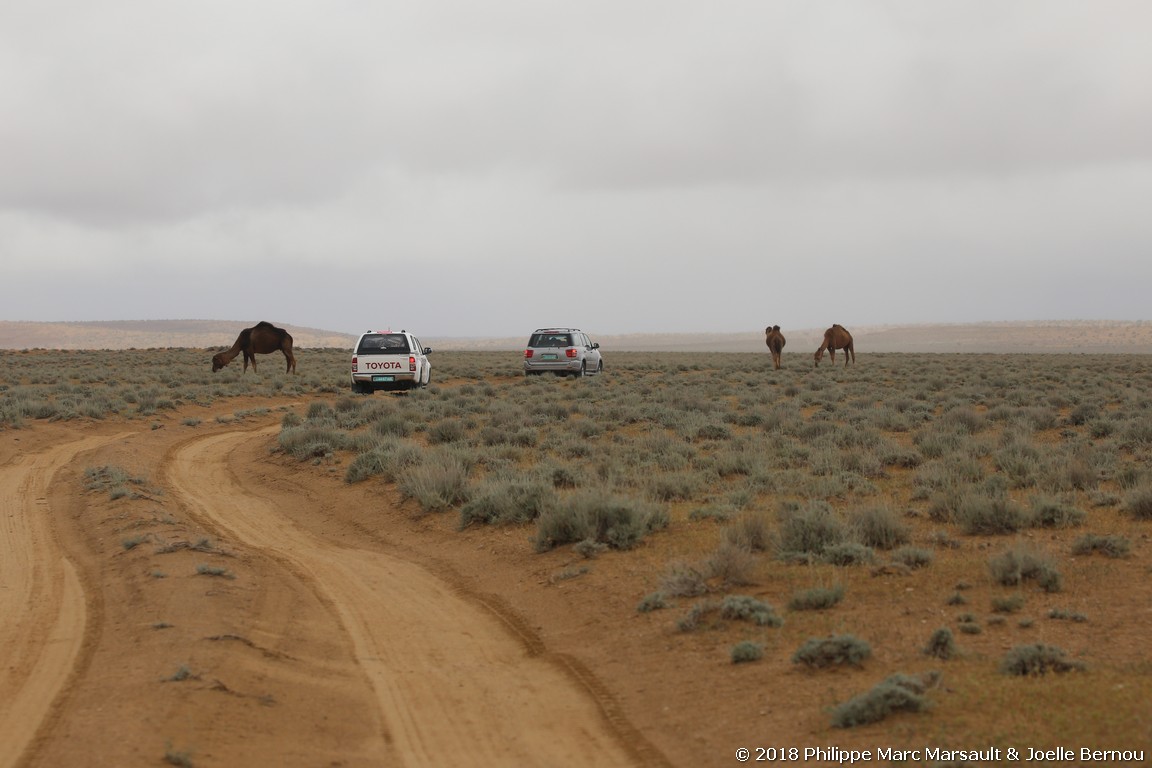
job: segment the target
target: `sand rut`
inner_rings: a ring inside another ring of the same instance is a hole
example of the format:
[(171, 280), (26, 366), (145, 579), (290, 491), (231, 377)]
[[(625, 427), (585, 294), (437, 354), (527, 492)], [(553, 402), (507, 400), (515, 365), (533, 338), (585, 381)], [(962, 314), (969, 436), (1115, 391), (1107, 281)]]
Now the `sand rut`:
[(0, 768), (15, 764), (35, 736), (73, 672), (84, 640), (86, 624), (85, 599), (79, 576), (56, 539), (47, 500), (48, 487), (54, 474), (80, 454), (123, 436), (95, 437), (69, 442), (38, 453), (22, 455), (0, 468), (0, 618), (0, 733)]
[(166, 468), (169, 483), (188, 510), (209, 526), (282, 562), (311, 582), (339, 617), (331, 630), (349, 636), (361, 668), (375, 690), (385, 740), (406, 766), (566, 765), (635, 765), (638, 761), (587, 690), (549, 660), (531, 654), (495, 615), (465, 598), (420, 566), (376, 551), (337, 546), (279, 517), (273, 503), (248, 491), (230, 469), (229, 452), (246, 441), (267, 438), (275, 429), (255, 433), (225, 433), (191, 441), (175, 452)]

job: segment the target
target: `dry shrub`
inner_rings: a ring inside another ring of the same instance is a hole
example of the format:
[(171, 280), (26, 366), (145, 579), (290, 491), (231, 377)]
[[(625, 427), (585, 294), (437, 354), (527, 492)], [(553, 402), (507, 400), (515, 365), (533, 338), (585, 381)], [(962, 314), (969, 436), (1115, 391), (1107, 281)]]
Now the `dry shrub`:
[(1001, 662), (1000, 670), (1003, 674), (1021, 676), (1039, 676), (1049, 672), (1062, 673), (1073, 671), (1081, 671), (1086, 667), (1081, 663), (1066, 659), (1066, 652), (1059, 648), (1042, 644), (1018, 646), (1010, 651)]

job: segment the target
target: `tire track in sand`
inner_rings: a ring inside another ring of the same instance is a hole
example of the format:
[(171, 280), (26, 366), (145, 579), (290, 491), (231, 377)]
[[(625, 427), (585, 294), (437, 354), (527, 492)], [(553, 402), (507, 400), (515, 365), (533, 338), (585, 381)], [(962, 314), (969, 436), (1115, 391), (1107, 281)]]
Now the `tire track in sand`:
[(123, 438), (125, 434), (86, 438), (57, 445), (39, 453), (21, 454), (0, 468), (0, 768), (16, 764), (49, 714), (54, 700), (63, 692), (79, 659), (87, 623), (85, 596), (76, 567), (67, 559), (55, 535), (47, 499), (49, 485), (55, 473), (81, 453)]
[(501, 620), (419, 566), (379, 552), (339, 546), (313, 535), (279, 516), (271, 502), (246, 491), (230, 469), (229, 453), (246, 440), (266, 439), (276, 428), (256, 432), (223, 433), (190, 441), (175, 451), (166, 467), (168, 483), (181, 503), (204, 523), (284, 563), (311, 582), (339, 617), (332, 630), (349, 635), (359, 663), (375, 690), (386, 738), (407, 766), (489, 767), (495, 765), (633, 766), (641, 760), (615, 731), (590, 693), (554, 664), (531, 654)]

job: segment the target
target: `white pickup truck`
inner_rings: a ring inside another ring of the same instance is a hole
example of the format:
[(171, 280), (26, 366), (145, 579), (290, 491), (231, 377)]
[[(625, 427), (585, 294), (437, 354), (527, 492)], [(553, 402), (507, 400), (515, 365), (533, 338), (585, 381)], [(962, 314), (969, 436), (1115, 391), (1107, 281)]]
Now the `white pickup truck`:
[(352, 391), (362, 394), (369, 394), (377, 390), (391, 391), (412, 389), (429, 385), (431, 377), (431, 366), (427, 357), (433, 350), (429, 347), (423, 347), (417, 338), (406, 331), (381, 330), (364, 332), (358, 339), (352, 355), (350, 377)]

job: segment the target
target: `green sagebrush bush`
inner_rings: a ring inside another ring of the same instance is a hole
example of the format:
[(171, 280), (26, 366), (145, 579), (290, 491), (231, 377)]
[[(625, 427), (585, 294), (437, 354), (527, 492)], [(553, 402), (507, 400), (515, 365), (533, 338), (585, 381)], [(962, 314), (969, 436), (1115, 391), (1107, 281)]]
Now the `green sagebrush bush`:
[(757, 643), (750, 641), (743, 641), (733, 646), (730, 653), (731, 660), (733, 664), (750, 662), (762, 659), (764, 652), (764, 648), (762, 644)]
[(797, 592), (791, 597), (788, 607), (792, 610), (823, 610), (833, 607), (841, 601), (845, 592), (843, 585), (837, 585), (832, 587), (817, 587)]
[(829, 504), (822, 500), (815, 500), (803, 505), (789, 503), (781, 505), (779, 515), (779, 526), (777, 534), (777, 549), (785, 557), (801, 554), (821, 555), (828, 548), (847, 541), (850, 532), (846, 524)]
[(871, 648), (868, 643), (852, 635), (841, 635), (824, 638), (812, 638), (805, 642), (794, 654), (792, 658), (793, 663), (801, 664), (813, 669), (847, 665), (852, 666), (862, 666), (863, 662), (871, 656)]
[(957, 655), (958, 651), (952, 631), (948, 627), (943, 627), (938, 629), (933, 633), (923, 651), (926, 655), (945, 660), (953, 658)]
[(721, 618), (732, 620), (748, 621), (760, 626), (780, 627), (783, 623), (783, 619), (776, 614), (774, 609), (771, 605), (750, 596), (738, 595), (729, 595), (721, 601), (719, 609)]
[(1131, 544), (1127, 538), (1119, 535), (1105, 535), (1087, 534), (1074, 541), (1071, 550), (1073, 555), (1084, 555), (1096, 553), (1100, 553), (1109, 557), (1118, 558), (1126, 557), (1130, 554)]
[(1065, 651), (1057, 647), (1040, 644), (1018, 646), (1009, 651), (1001, 661), (999, 668), (1002, 674), (1020, 676), (1038, 676), (1051, 672), (1060, 673), (1085, 670), (1085, 664), (1067, 659)]
[(1017, 586), (1026, 581), (1034, 581), (1047, 592), (1059, 592), (1062, 586), (1062, 580), (1060, 574), (1048, 559), (1023, 546), (1017, 546), (993, 556), (988, 563), (989, 572), (994, 582), (1003, 586)]
[(588, 539), (604, 543), (612, 548), (622, 550), (631, 549), (649, 532), (666, 528), (668, 521), (667, 511), (663, 507), (647, 501), (599, 492), (578, 492), (541, 511), (537, 521), (535, 547), (538, 552), (546, 551), (560, 544), (580, 541)]
[(526, 523), (536, 519), (555, 502), (555, 493), (550, 484), (542, 478), (524, 477), (519, 475), (507, 476), (498, 475), (487, 479), (471, 489), (469, 500), (460, 508), (459, 528), (462, 529), (475, 522), (490, 524), (513, 524)]
[(847, 728), (879, 722), (895, 712), (920, 712), (928, 707), (926, 692), (938, 682), (938, 673), (930, 673), (922, 677), (900, 674), (890, 676), (867, 692), (863, 693), (832, 709), (832, 726), (839, 728)]

